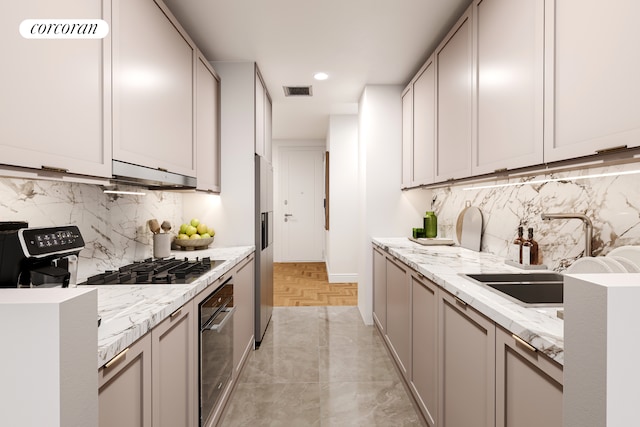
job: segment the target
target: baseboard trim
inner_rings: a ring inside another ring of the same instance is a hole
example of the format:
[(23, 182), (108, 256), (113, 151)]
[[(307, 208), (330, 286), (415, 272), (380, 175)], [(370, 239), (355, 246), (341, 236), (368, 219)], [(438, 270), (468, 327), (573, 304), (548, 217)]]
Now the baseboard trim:
[(357, 283), (358, 281), (358, 274), (354, 273), (350, 274), (328, 274), (328, 282), (331, 283)]

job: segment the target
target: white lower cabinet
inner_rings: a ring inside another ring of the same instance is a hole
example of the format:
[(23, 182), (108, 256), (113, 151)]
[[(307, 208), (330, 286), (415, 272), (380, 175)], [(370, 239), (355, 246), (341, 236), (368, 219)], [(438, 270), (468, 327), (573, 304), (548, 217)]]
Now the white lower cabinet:
[(251, 256), (241, 262), (236, 271), (234, 277), (234, 305), (236, 309), (234, 316), (234, 346), (233, 355), (234, 377), (236, 378), (240, 375), (243, 365), (254, 345), (254, 336), (255, 326), (254, 317), (255, 313), (254, 306), (254, 270), (255, 266), (254, 259), (254, 255), (249, 255)]
[(194, 326), (196, 321), (192, 302), (188, 302), (149, 332), (99, 369), (99, 427), (195, 427), (197, 423), (198, 404), (197, 385), (197, 336)]
[(536, 352), (533, 348), (521, 343), (511, 334), (498, 327), (496, 331), (496, 427), (516, 426), (521, 427), (563, 427), (563, 371), (561, 366)]
[(412, 346), (411, 357), (412, 363), (410, 387), (416, 397), (418, 405), (431, 426), (437, 425), (438, 385), (438, 304), (439, 293), (438, 287), (418, 273), (412, 272), (411, 277), (411, 338)]
[[(563, 370), (561, 366), (502, 328), (461, 300), (384, 251), (374, 247), (374, 320), (384, 311), (379, 306), (384, 300), (386, 305), (386, 333), (379, 321), (375, 321), (421, 412), (429, 427), (507, 427), (562, 426), (563, 384)], [(385, 287), (379, 286), (381, 277), (386, 280)]]
[(454, 427), (470, 426), (479, 427), (489, 427), (494, 425), (495, 389), (495, 325), (457, 298), (445, 292), (441, 292), (439, 311), (439, 366), (440, 370), (439, 387), (440, 395), (439, 426)]
[(197, 373), (197, 336), (194, 326), (196, 321), (192, 302), (188, 302), (155, 327), (151, 332), (152, 348), (152, 426), (157, 427), (190, 427), (196, 425), (196, 420), (198, 396), (194, 393)]
[(410, 350), (411, 346), (410, 327), (410, 296), (408, 276), (408, 269), (403, 264), (391, 259), (387, 259), (386, 263), (387, 301), (387, 321), (386, 340), (399, 367), (405, 378), (409, 378), (410, 374)]
[(152, 387), (151, 360), (151, 334), (146, 334), (98, 370), (98, 378), (99, 427), (152, 427), (151, 398)]
[(386, 305), (387, 307), (386, 296), (386, 257), (381, 251), (374, 248), (373, 251), (373, 285), (374, 289), (373, 312), (373, 318), (375, 323), (383, 334), (384, 335), (386, 331)]

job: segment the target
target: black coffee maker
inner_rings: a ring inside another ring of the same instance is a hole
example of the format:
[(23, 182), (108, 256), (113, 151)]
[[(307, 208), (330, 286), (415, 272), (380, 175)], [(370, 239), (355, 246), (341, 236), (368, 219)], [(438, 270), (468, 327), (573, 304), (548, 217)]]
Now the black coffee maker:
[(52, 227), (28, 228), (27, 222), (0, 222), (0, 288), (33, 287), (64, 287), (75, 286), (77, 281), (78, 254), (85, 244), (78, 227), (71, 225)]

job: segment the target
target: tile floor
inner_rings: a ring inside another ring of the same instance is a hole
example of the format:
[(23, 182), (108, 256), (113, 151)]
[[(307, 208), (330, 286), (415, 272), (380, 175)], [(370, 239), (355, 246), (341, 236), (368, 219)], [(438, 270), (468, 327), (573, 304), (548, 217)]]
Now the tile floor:
[(267, 332), (259, 349), (251, 353), (239, 380), (221, 425), (225, 427), (258, 426), (422, 426), (421, 421), (415, 411), (378, 333), (373, 326), (364, 326), (357, 307), (275, 307)]

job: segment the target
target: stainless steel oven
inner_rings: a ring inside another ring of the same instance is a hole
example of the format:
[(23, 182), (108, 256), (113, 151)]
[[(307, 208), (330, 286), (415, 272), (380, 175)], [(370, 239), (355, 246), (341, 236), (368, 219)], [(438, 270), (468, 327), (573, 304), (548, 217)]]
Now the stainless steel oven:
[(230, 277), (209, 296), (199, 304), (199, 317), (200, 321), (199, 340), (200, 396), (200, 425), (204, 426), (210, 417), (229, 382), (233, 371), (233, 314), (235, 309), (233, 302), (233, 277)]

